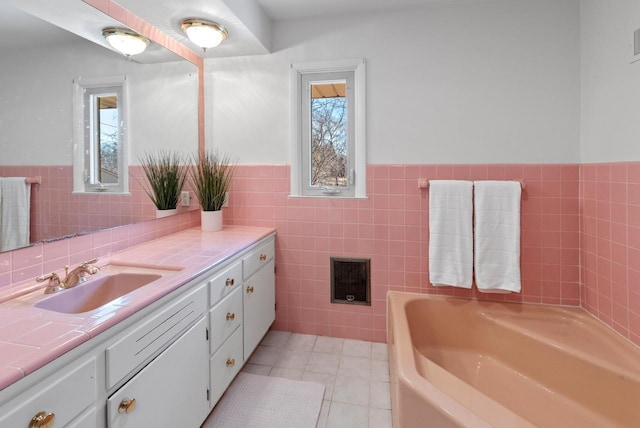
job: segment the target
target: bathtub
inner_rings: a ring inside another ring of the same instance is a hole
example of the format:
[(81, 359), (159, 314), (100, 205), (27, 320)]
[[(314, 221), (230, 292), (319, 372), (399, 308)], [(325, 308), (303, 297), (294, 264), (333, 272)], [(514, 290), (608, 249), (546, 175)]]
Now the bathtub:
[(391, 291), (387, 296), (389, 357), (393, 424), (394, 428), (443, 427), (612, 427), (617, 426), (640, 427), (640, 349), (613, 332), (582, 309), (574, 308), (461, 299)]

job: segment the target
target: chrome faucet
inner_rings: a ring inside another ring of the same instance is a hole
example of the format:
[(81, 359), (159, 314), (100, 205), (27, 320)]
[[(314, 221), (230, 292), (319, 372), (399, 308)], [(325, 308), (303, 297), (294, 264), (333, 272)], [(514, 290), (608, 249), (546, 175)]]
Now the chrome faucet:
[(95, 258), (84, 262), (69, 272), (69, 265), (65, 265), (65, 278), (62, 282), (56, 273), (51, 273), (37, 277), (35, 281), (40, 282), (47, 280), (49, 281), (47, 286), (45, 289), (45, 294), (49, 294), (57, 292), (63, 289), (71, 288), (81, 283), (86, 282), (87, 278), (87, 274), (92, 275), (98, 272), (99, 268), (94, 264), (99, 260)]

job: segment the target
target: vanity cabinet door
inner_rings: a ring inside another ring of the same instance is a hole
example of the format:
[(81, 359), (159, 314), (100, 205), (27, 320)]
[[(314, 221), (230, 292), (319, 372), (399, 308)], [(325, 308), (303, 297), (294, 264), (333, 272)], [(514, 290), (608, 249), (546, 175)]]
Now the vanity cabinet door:
[(274, 262), (272, 258), (271, 260), (245, 282), (243, 287), (244, 319), (244, 359), (247, 360), (269, 328), (275, 319), (275, 285)]
[(207, 318), (203, 318), (109, 398), (107, 404), (108, 427), (116, 428), (165, 427), (198, 427), (206, 417), (210, 410), (207, 395), (209, 384), (209, 347), (206, 337)]
[(96, 361), (94, 357), (86, 361), (76, 361), (62, 369), (39, 384), (27, 390), (6, 404), (0, 406), (0, 427), (28, 427), (33, 418), (54, 420), (53, 427), (60, 427), (65, 426), (90, 406), (94, 405), (96, 398)]

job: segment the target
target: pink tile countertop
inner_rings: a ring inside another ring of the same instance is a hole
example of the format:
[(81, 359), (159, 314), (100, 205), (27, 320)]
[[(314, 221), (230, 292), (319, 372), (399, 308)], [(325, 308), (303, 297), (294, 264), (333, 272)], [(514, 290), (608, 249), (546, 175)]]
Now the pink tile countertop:
[(221, 263), (275, 231), (271, 228), (236, 226), (226, 226), (221, 232), (204, 233), (197, 227), (150, 241), (99, 260), (97, 266), (111, 264), (131, 264), (162, 268), (168, 266), (183, 268), (138, 289), (113, 302), (91, 311), (78, 314), (64, 314), (34, 307), (34, 304), (50, 296), (43, 293), (44, 284), (38, 284), (39, 288), (33, 292), (34, 281), (19, 285), (23, 291), (28, 290), (27, 294), (17, 296), (15, 286), (9, 299), (0, 304), (0, 391), (70, 350), (106, 330), (186, 283), (211, 266)]

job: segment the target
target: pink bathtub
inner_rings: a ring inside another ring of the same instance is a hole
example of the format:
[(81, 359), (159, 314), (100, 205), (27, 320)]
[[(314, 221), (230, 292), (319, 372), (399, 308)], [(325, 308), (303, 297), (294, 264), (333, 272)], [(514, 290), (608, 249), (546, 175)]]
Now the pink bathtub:
[(582, 309), (449, 298), (410, 293), (390, 292), (388, 296), (388, 335), (393, 424), (394, 428), (441, 427), (614, 427), (640, 427), (640, 350), (607, 328)]

